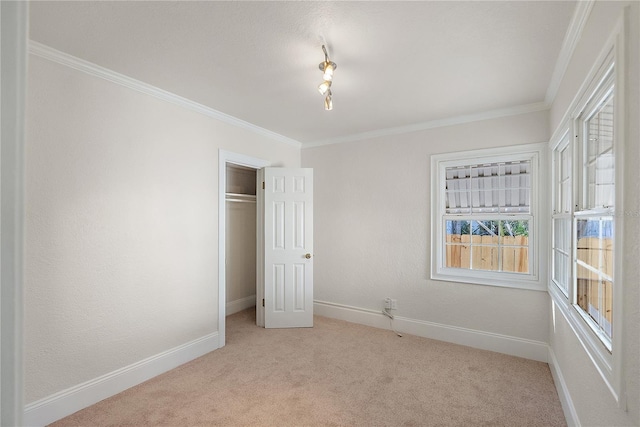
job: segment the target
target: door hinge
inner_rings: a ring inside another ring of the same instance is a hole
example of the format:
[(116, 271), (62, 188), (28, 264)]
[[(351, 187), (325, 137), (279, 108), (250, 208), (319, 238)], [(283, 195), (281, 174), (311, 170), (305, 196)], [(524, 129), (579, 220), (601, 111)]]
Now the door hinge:
[(262, 184), (262, 188), (264, 191), (265, 187), (265, 183), (263, 180)]
[(263, 297), (262, 302), (262, 307), (265, 307), (265, 300)]

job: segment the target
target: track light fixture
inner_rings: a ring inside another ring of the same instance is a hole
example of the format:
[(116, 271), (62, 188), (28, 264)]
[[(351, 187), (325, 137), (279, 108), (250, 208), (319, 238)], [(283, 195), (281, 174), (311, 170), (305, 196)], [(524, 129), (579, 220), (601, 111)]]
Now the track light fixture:
[(325, 60), (319, 64), (319, 68), (323, 73), (323, 81), (318, 87), (320, 94), (324, 96), (326, 95), (325, 102), (325, 110), (332, 110), (333, 107), (332, 102), (332, 98), (331, 88), (333, 77), (334, 72), (337, 67), (337, 65), (329, 60), (327, 51), (325, 45), (322, 45), (322, 49), (324, 53)]

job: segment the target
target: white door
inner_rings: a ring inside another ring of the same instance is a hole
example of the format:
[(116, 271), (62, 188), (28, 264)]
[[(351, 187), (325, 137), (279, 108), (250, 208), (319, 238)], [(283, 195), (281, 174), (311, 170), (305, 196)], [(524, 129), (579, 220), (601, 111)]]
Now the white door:
[(257, 290), (258, 300), (257, 323), (267, 328), (313, 327), (313, 170), (308, 168), (264, 168), (258, 172), (258, 209), (265, 213), (258, 212), (258, 264), (257, 269), (258, 283)]

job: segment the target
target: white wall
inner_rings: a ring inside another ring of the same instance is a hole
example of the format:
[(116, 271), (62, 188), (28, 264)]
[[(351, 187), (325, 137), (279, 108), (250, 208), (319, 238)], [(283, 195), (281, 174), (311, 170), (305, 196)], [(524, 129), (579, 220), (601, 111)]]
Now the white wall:
[[(548, 341), (549, 296), (544, 292), (430, 280), (430, 156), (434, 154), (547, 141), (549, 136), (548, 113), (543, 111), (355, 142), (302, 149), (302, 166), (314, 168), (315, 180), (314, 206), (315, 254), (314, 299), (335, 304), (380, 312), (385, 296), (398, 299), (398, 309), (393, 314), (418, 322), (417, 328), (449, 326), (543, 343)], [(442, 339), (453, 336), (448, 332)]]
[(218, 309), (218, 149), (222, 149), (271, 161), (276, 165), (295, 167), (300, 165), (300, 149), (220, 121), (68, 67), (31, 55), (28, 79), (26, 173), (25, 348), (25, 391), (27, 403), (42, 399), (217, 331)]
[[(256, 294), (256, 203), (226, 202), (226, 219), (227, 223), (226, 234), (226, 257), (227, 261), (226, 272), (226, 303), (245, 299)], [(228, 309), (226, 315), (232, 314)], [(252, 304), (255, 305), (255, 297)]]
[(623, 352), (623, 390), (626, 394), (627, 411), (617, 405), (607, 387), (565, 318), (557, 308), (552, 312), (554, 320), (550, 332), (550, 346), (557, 360), (556, 366), (563, 378), (578, 422), (585, 426), (640, 425), (640, 313), (639, 268), (640, 202), (637, 184), (640, 180), (640, 133), (639, 129), (640, 107), (640, 4), (636, 2), (597, 2), (594, 6), (579, 43), (572, 58), (551, 111), (551, 121), (555, 129), (561, 122), (562, 118), (596, 60), (624, 7), (630, 5), (625, 24), (627, 31), (627, 51), (626, 58), (627, 66), (625, 95), (627, 104), (626, 127), (626, 140), (624, 144), (624, 165), (624, 179), (625, 186), (623, 211), (619, 217), (624, 220), (624, 251), (619, 256), (623, 256), (623, 305), (614, 306), (614, 310), (622, 309), (624, 315), (623, 338), (623, 348), (613, 350)]

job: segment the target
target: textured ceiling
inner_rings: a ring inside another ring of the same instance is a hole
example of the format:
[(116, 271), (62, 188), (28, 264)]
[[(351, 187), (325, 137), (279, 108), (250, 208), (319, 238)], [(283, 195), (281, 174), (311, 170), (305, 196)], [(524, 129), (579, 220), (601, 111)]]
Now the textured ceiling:
[[(446, 118), (543, 102), (575, 7), (574, 1), (446, 2), (217, 2), (62, 2), (49, 1), (30, 3), (30, 39), (179, 95), (303, 143), (337, 140), (361, 133), (413, 125)], [(322, 81), (318, 65), (324, 58), (320, 45), (326, 42), (332, 60), (338, 64), (333, 83), (334, 111), (323, 111), (323, 99), (315, 87)]]

